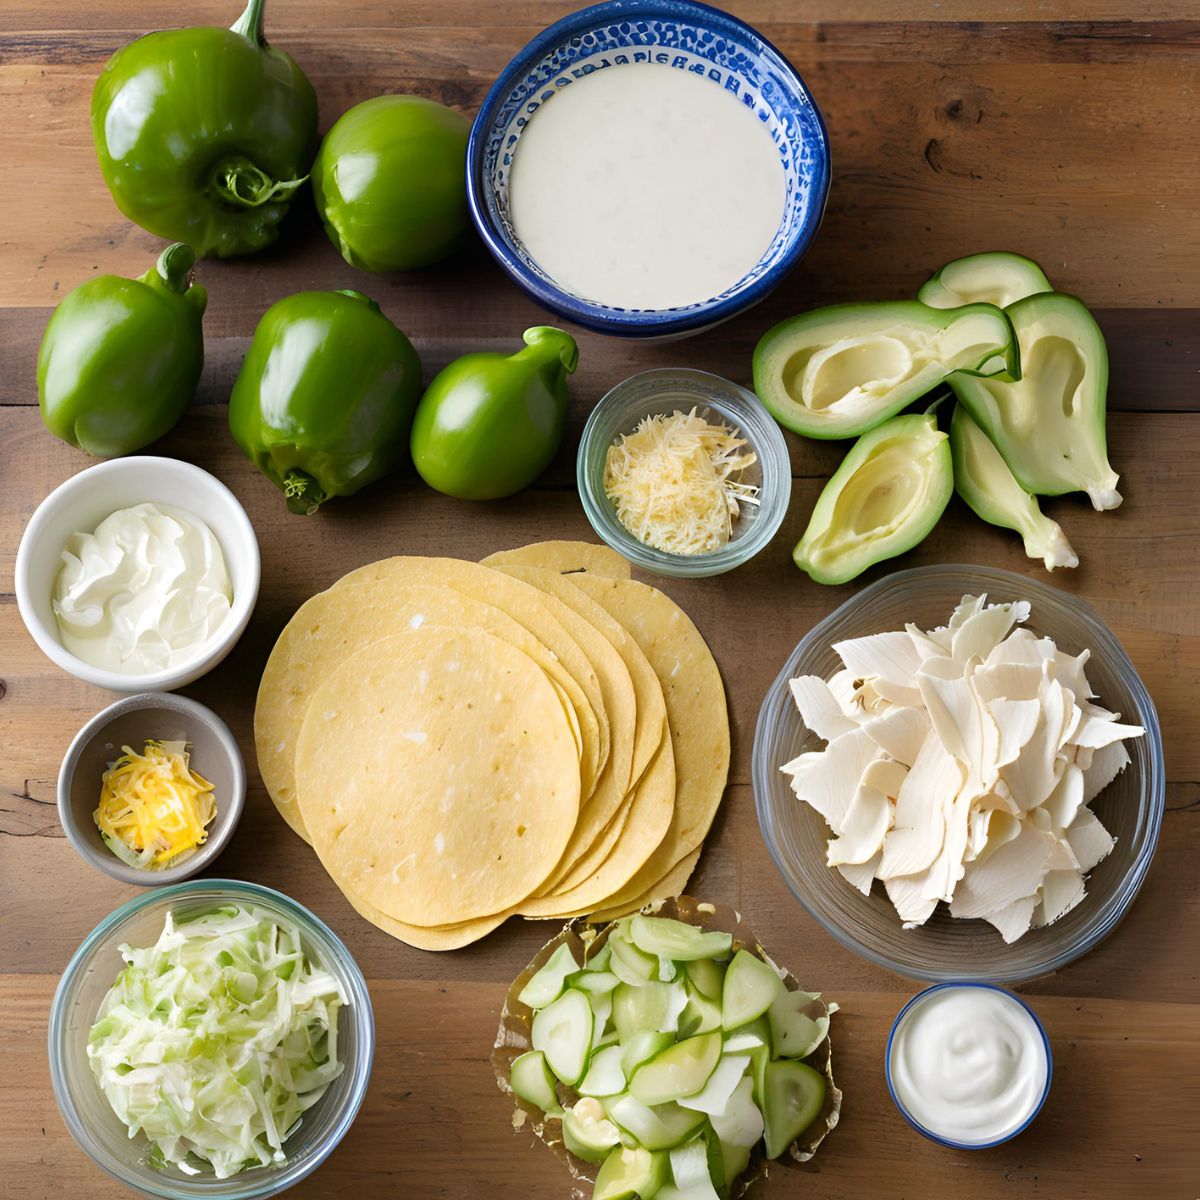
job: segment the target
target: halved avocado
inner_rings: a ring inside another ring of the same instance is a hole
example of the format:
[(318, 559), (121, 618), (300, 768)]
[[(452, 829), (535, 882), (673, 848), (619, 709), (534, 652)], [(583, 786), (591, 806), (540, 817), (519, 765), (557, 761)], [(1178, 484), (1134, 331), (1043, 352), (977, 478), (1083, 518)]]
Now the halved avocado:
[(956, 491), (972, 510), (986, 522), (1021, 534), (1026, 554), (1031, 558), (1042, 560), (1048, 570), (1077, 567), (1079, 560), (1060, 526), (1041, 512), (1037, 499), (1022, 487), (989, 437), (982, 431), (964, 406), (958, 405), (954, 412), (949, 431)]
[(818, 583), (836, 585), (851, 580), (873, 564), (911, 549), (927, 536), (943, 512), (954, 489), (953, 465), (947, 435), (938, 430), (933, 414), (913, 414), (892, 419), (858, 439), (819, 497), (807, 528), (793, 555), (795, 563)]
[(1106, 440), (1107, 349), (1102, 332), (1085, 305), (1077, 298), (1060, 293), (1036, 294), (1013, 304), (1007, 311), (1018, 334), (1023, 377), (1014, 382), (955, 375), (948, 380), (958, 398), (994, 444), (1023, 488), (1036, 495), (1057, 495), (1075, 491), (1086, 492), (1097, 510), (1116, 508), (1121, 502), (1117, 475), (1108, 462)]
[(914, 300), (835, 306), (796, 316), (775, 326), (760, 339), (753, 356), (754, 390), (782, 426), (811, 438), (830, 439), (853, 437), (876, 427), (957, 371), (1006, 370), (1015, 379), (1021, 374), (1016, 339), (1007, 315), (992, 305), (980, 304), (940, 311)]
[(1029, 296), (1054, 291), (1041, 267), (1031, 259), (1012, 252), (984, 252), (953, 260), (938, 270), (918, 291), (917, 296), (922, 303), (938, 309), (949, 309), (975, 303), (987, 303), (1003, 308)]

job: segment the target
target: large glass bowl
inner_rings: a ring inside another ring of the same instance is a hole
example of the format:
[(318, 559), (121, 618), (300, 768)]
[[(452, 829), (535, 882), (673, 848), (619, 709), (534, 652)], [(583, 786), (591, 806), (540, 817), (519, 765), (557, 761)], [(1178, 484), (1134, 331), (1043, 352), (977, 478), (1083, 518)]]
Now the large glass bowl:
[[(352, 1124), (365, 1095), (373, 1060), (374, 1028), (372, 1008), (362, 973), (341, 940), (307, 909), (277, 891), (237, 880), (195, 880), (145, 893), (115, 910), (82, 943), (65, 970), (52, 1003), (49, 1030), (50, 1069), (56, 1099), (70, 1133), (95, 1163), (120, 1182), (142, 1194), (167, 1200), (256, 1200), (277, 1194), (314, 1171), (330, 1154)], [(337, 977), (350, 1003), (340, 1010), (338, 1031), (339, 1053), (346, 1066), (284, 1145), (286, 1162), (278, 1166), (249, 1169), (223, 1181), (209, 1175), (189, 1176), (173, 1167), (157, 1170), (146, 1161), (149, 1144), (143, 1135), (131, 1139), (98, 1086), (86, 1056), (87, 1037), (102, 1000), (124, 965), (118, 947), (123, 943), (139, 946), (154, 944), (168, 912), (197, 912), (228, 902), (247, 902), (295, 923), (300, 928), (308, 954)]]
[[(1165, 805), (1165, 776), (1160, 725), (1150, 696), (1117, 640), (1086, 602), (1035, 579), (993, 568), (946, 565), (897, 572), (862, 590), (816, 626), (801, 640), (769, 689), (759, 715), (753, 753), (753, 777), (758, 818), (770, 855), (793, 893), (824, 928), (851, 950), (904, 976), (937, 982), (951, 980), (1024, 981), (1052, 973), (1096, 946), (1121, 920), (1140, 888), (1157, 842)], [(1101, 704), (1146, 727), (1146, 736), (1126, 742), (1132, 762), (1091, 806), (1116, 841), (1113, 852), (1090, 873), (1086, 898), (1062, 919), (1006, 945), (997, 931), (983, 920), (954, 919), (942, 904), (924, 926), (905, 930), (878, 882), (866, 898), (825, 863), (830, 831), (820, 814), (796, 798), (779, 767), (802, 752), (821, 748), (825, 743), (803, 725), (789, 691), (789, 680), (804, 673), (830, 677), (841, 665), (831, 646), (837, 641), (902, 628), (910, 620), (926, 630), (944, 624), (963, 595), (985, 592), (992, 601), (1030, 600), (1033, 609), (1027, 626), (1038, 636), (1049, 636), (1066, 652), (1092, 651), (1086, 675)]]

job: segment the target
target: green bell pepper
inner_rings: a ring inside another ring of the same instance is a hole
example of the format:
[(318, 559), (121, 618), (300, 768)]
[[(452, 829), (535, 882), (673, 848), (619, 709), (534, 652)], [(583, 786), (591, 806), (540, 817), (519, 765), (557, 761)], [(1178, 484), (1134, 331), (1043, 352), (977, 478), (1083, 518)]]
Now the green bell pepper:
[(461, 499), (494, 499), (511, 495), (532, 483), (552, 461), (559, 446), (567, 407), (567, 376), (575, 370), (578, 360), (578, 345), (566, 332), (552, 327), (533, 327), (524, 332), (525, 348), (509, 357), (496, 353), (471, 353), (449, 364), (433, 379), (421, 400), (412, 428), (412, 457), (419, 473), (436, 490)]
[(199, 256), (233, 256), (255, 252), (273, 241), (295, 191), (305, 181), (316, 148), (317, 100), (310, 81), (290, 56), (268, 46), (263, 34), (263, 0), (250, 0), (242, 16), (230, 29), (199, 27), (150, 33), (116, 52), (101, 73), (92, 96), (92, 129), (102, 173), (119, 209), (128, 218), (156, 235), (193, 244)]
[(459, 113), (433, 101), (416, 96), (384, 95), (360, 103), (339, 118), (324, 139), (313, 168), (312, 181), (315, 204), (331, 240), (349, 264), (372, 271), (403, 270), (426, 266), (446, 257), (459, 247), (470, 223), (466, 191), (466, 151), (470, 125)]
[(44, 423), (53, 434), (72, 445), (102, 458), (131, 454), (161, 437), (177, 423), (193, 396), (203, 365), (202, 319), (208, 297), (204, 287), (190, 282), (195, 253), (184, 243), (167, 246), (152, 269), (136, 280), (107, 275), (91, 279), (71, 291), (53, 312), (44, 334), (36, 366), (39, 403)]
[(230, 397), (229, 422), (235, 441), (256, 466), (283, 491), (290, 511), (311, 515), (328, 497), (350, 495), (398, 467), (406, 456), (413, 415), (420, 394), (421, 364), (409, 340), (367, 296), (355, 291), (296, 293), (274, 304), (260, 320)]

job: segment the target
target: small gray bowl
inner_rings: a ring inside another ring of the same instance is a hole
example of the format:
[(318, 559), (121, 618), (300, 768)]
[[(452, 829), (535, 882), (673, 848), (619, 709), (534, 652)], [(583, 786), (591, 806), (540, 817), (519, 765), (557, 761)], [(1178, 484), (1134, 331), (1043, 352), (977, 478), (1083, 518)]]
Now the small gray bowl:
[[(155, 886), (177, 883), (196, 875), (219, 855), (231, 837), (243, 810), (246, 786), (245, 766), (238, 745), (224, 722), (208, 708), (188, 698), (168, 693), (144, 693), (121, 699), (98, 713), (77, 732), (61, 764), (57, 787), (58, 816), (68, 839), (85, 861), (125, 884)], [(124, 864), (106, 845), (92, 817), (98, 804), (102, 774), (121, 753), (125, 744), (139, 751), (148, 739), (188, 741), (192, 767), (213, 784), (217, 811), (204, 844), (179, 865), (158, 870), (141, 869)]]

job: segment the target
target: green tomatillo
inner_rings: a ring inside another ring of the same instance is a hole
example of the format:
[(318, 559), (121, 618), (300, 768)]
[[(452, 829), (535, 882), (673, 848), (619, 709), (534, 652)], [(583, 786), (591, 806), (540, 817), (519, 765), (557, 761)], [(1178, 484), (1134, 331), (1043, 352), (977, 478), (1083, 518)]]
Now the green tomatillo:
[(159, 236), (188, 241), (200, 256), (236, 256), (255, 252), (273, 241), (293, 195), (306, 179), (317, 142), (317, 100), (311, 83), (290, 55), (269, 46), (263, 34), (263, 0), (251, 0), (232, 29), (197, 27), (151, 33), (116, 51), (101, 73), (92, 96), (92, 129), (102, 173), (119, 209), (129, 219)]
[(533, 327), (524, 332), (525, 348), (508, 357), (498, 353), (471, 353), (449, 364), (433, 379), (421, 400), (412, 428), (412, 458), (423, 479), (441, 493), (464, 499), (494, 499), (511, 495), (532, 483), (552, 461), (560, 443), (567, 405), (567, 376), (577, 368), (578, 345), (566, 332), (552, 327)]
[(405, 335), (384, 315), (376, 303), (357, 291), (313, 291), (294, 294), (277, 302), (263, 315), (234, 385), (229, 404), (230, 428), (237, 443), (256, 466), (283, 491), (290, 511), (310, 515), (329, 497), (351, 495), (405, 461), (413, 415), (420, 393), (421, 369), (418, 355)]
[(458, 248), (469, 225), (464, 164), (470, 125), (460, 114), (434, 101), (415, 96), (385, 95), (362, 102), (339, 118), (324, 139), (313, 168), (313, 189), (316, 206), (330, 238), (349, 264), (372, 271), (403, 270), (422, 267), (441, 260)]
[(202, 319), (208, 297), (205, 288), (190, 281), (195, 252), (183, 243), (167, 246), (152, 269), (137, 280), (108, 275), (91, 279), (68, 293), (51, 316), (41, 343), (37, 366), (39, 403), (44, 423), (55, 436), (97, 457), (112, 457), (133, 453), (161, 437), (177, 423), (193, 396), (203, 365)]

